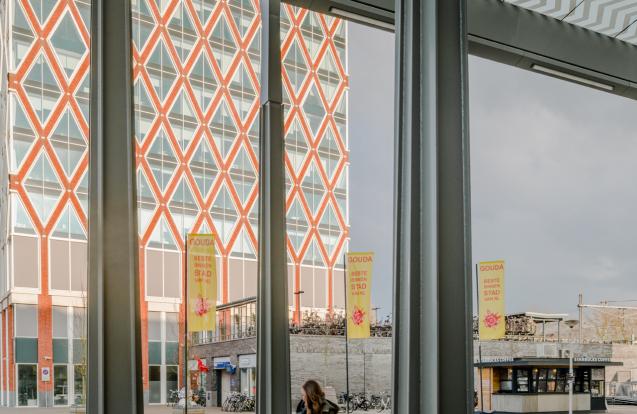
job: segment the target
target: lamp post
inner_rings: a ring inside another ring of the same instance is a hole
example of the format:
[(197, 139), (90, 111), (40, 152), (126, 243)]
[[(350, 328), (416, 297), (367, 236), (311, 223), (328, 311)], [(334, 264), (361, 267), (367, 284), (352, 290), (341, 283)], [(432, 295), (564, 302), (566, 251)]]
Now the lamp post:
[(293, 293), (298, 299), (297, 298), (298, 306), (298, 307), (296, 311), (298, 324), (300, 328), (302, 325), (302, 321), (300, 307), (301, 307), (300, 300), (300, 295), (306, 292), (302, 291), (304, 290), (298, 290)]
[[(574, 382), (573, 359), (573, 350), (566, 350), (569, 360), (569, 369), (567, 381), (569, 388), (568, 407), (568, 413), (573, 414), (573, 390)], [(579, 320), (568, 320), (564, 323), (570, 328), (571, 332), (573, 328), (579, 324)]]

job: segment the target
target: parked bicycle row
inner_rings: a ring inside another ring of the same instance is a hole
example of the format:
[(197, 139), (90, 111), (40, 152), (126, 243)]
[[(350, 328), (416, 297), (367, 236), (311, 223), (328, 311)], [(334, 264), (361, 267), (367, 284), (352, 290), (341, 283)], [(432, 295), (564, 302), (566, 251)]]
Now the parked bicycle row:
[(233, 392), (226, 398), (222, 405), (222, 411), (231, 412), (240, 412), (255, 411), (255, 400), (254, 396), (249, 396), (244, 393)]
[(338, 404), (344, 411), (346, 408), (350, 411), (363, 410), (361, 411), (375, 410), (378, 412), (382, 412), (386, 410), (391, 411), (391, 396), (386, 393), (367, 395), (363, 393), (353, 393), (348, 396), (347, 393), (341, 393), (338, 397)]

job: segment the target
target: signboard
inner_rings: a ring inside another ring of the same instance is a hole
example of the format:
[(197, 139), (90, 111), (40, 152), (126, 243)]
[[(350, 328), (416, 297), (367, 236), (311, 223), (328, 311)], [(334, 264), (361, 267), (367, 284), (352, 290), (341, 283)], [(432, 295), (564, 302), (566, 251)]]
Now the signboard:
[(188, 287), (187, 292), (188, 332), (215, 331), (216, 325), (216, 314), (217, 280), (215, 247), (213, 234), (187, 234), (187, 277)]
[(257, 362), (256, 358), (256, 354), (246, 354), (244, 355), (239, 355), (239, 367), (242, 368), (256, 368), (256, 364)]
[(42, 367), (44, 368), (41, 368), (41, 381), (45, 382), (49, 382), (50, 380), (50, 368), (46, 367)]
[(213, 368), (216, 369), (225, 369), (230, 366), (232, 365), (229, 357), (215, 357), (213, 360)]
[(479, 317), (479, 336), (480, 340), (495, 340), (505, 337), (506, 325), (504, 295), (504, 281), (505, 263), (501, 259), (500, 261), (480, 262), (478, 266)]
[(364, 253), (346, 253), (346, 277), (347, 313), (347, 334), (349, 338), (360, 339), (369, 338), (370, 334), (370, 313), (371, 291), (371, 282), (374, 254), (369, 252)]

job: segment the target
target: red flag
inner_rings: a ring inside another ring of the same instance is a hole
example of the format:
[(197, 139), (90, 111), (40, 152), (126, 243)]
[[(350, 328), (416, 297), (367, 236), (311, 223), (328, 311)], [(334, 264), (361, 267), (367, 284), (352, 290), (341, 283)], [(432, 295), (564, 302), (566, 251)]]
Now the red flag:
[(208, 372), (209, 370), (209, 368), (200, 360), (202, 359), (197, 358), (198, 370), (202, 372)]

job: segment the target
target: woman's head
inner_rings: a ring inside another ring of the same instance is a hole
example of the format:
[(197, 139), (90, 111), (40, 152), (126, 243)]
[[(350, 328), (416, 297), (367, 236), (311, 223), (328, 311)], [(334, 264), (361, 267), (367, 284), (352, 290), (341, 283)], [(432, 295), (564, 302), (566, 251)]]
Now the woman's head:
[(324, 399), (324, 393), (317, 381), (312, 380), (308, 380), (303, 384), (302, 388), (303, 396), (308, 412), (315, 413), (319, 413)]

